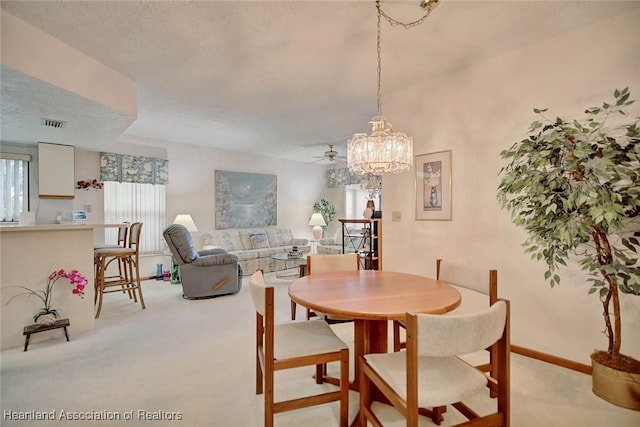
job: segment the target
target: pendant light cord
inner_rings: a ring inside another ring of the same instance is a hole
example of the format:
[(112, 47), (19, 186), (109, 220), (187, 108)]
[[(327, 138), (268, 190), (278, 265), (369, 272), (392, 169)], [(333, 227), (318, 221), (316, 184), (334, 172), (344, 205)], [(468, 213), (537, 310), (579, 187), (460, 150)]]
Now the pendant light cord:
[(376, 0), (377, 14), (377, 106), (378, 116), (382, 116), (381, 89), (381, 17), (382, 13), (380, 5), (380, 0)]
[(423, 1), (420, 7), (422, 7), (425, 11), (424, 15), (420, 18), (412, 22), (406, 23), (391, 18), (387, 13), (383, 11), (380, 4), (380, 0), (376, 0), (377, 16), (377, 106), (378, 116), (382, 116), (381, 75), (381, 17), (383, 16), (391, 26), (395, 26), (399, 25), (406, 29), (408, 29), (420, 25), (430, 14), (433, 9), (438, 5), (440, 0)]

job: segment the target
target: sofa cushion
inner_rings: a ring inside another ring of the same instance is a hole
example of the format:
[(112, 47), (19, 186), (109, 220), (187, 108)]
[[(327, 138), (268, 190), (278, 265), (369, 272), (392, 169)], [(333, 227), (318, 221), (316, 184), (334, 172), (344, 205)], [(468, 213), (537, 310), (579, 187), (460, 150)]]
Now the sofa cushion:
[(284, 246), (289, 246), (292, 244), (293, 236), (291, 228), (269, 228), (265, 231), (267, 231), (268, 236), (271, 247)]
[(258, 257), (258, 251), (256, 250), (242, 250), (238, 251), (235, 251), (231, 253), (235, 255), (236, 255), (240, 261), (242, 261), (259, 258)]
[(239, 230), (239, 237), (242, 245), (242, 249), (247, 250), (251, 250), (252, 246), (250, 238), (251, 233), (258, 230), (250, 229), (241, 229), (243, 230)]
[(216, 230), (203, 237), (203, 248), (221, 247), (229, 251), (244, 250), (238, 230)]
[(265, 248), (259, 249), (255, 251), (257, 254), (258, 258), (267, 258), (272, 256), (272, 255), (284, 253), (286, 248), (281, 247), (278, 247), (274, 248)]
[(266, 231), (262, 230), (258, 230), (253, 232), (249, 234), (252, 249), (258, 249), (269, 248), (270, 246), (269, 240)]

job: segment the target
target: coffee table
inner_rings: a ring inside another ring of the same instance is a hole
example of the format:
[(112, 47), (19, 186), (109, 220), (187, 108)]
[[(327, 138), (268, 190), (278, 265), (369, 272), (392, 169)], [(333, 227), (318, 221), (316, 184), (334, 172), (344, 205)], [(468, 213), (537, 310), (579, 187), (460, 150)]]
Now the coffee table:
[[(272, 255), (271, 256), (272, 259), (276, 260), (276, 266), (275, 271), (276, 277), (299, 277), (299, 267), (302, 261), (306, 261), (306, 253), (301, 253), (298, 255), (292, 256), (287, 253), (280, 253)], [(290, 269), (295, 269), (292, 273), (288, 274), (279, 274), (277, 273)]]

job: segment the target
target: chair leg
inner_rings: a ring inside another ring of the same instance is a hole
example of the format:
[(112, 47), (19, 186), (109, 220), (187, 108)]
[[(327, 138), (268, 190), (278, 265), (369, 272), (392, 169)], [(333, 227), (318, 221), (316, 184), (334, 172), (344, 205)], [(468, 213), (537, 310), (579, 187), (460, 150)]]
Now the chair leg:
[(370, 390), (370, 383), (368, 379), (365, 374), (365, 370), (362, 361), (358, 360), (355, 362), (360, 364), (360, 368), (359, 379), (357, 379), (359, 386), (360, 401), (359, 408), (359, 426), (368, 426), (366, 413), (370, 410), (371, 401)]
[[(497, 349), (495, 345), (489, 348), (489, 361), (490, 367), (489, 374), (492, 378), (496, 378), (497, 372), (495, 364), (497, 359)], [(496, 398), (498, 397), (498, 393), (492, 389), (490, 389), (490, 397), (492, 398)]]
[(340, 427), (347, 427), (348, 423), (349, 395), (350, 384), (349, 383), (349, 353), (348, 349), (344, 349), (342, 352), (340, 364), (340, 401)]
[(96, 311), (95, 318), (99, 318), (102, 306), (104, 291), (104, 279), (105, 261), (105, 257), (100, 257), (99, 260), (100, 265), (99, 268), (99, 275), (97, 280), (96, 289), (98, 300), (98, 306)]
[(274, 373), (273, 369), (267, 369), (264, 373), (264, 382), (265, 386), (264, 395), (264, 404), (265, 413), (264, 427), (274, 427), (274, 405), (275, 401), (274, 396)]
[(296, 314), (297, 304), (295, 301), (291, 300), (291, 320), (295, 320), (296, 318)]
[(323, 379), (326, 371), (326, 364), (318, 364), (316, 365), (316, 369), (315, 380), (316, 384), (321, 384), (323, 383)]
[(393, 351), (396, 352), (400, 351), (402, 347), (401, 348), (400, 333), (400, 326), (397, 321), (393, 321)]
[(439, 407), (434, 407), (432, 410), (432, 417), (431, 415), (432, 420), (436, 425), (440, 425), (443, 419), (443, 413), (445, 412), (446, 408), (445, 406), (441, 406)]
[(256, 394), (262, 394), (264, 389), (263, 386), (264, 385), (264, 381), (262, 367), (258, 353), (256, 353)]
[(141, 285), (140, 279), (139, 266), (139, 262), (135, 261), (131, 261), (135, 263), (136, 276), (135, 277), (137, 290), (139, 296), (142, 309), (146, 308), (144, 301)]

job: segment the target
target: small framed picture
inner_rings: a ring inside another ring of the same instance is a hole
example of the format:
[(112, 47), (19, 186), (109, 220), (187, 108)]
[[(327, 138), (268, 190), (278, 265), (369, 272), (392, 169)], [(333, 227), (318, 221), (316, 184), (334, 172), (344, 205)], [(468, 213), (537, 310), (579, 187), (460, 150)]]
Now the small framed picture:
[(415, 157), (416, 182), (415, 180), (416, 200), (416, 220), (451, 220), (452, 214), (452, 208), (451, 204), (452, 194), (451, 182), (452, 172), (452, 150), (419, 155)]
[(73, 210), (72, 212), (72, 216), (73, 222), (77, 223), (81, 223), (86, 222), (87, 218), (87, 212), (84, 210)]

